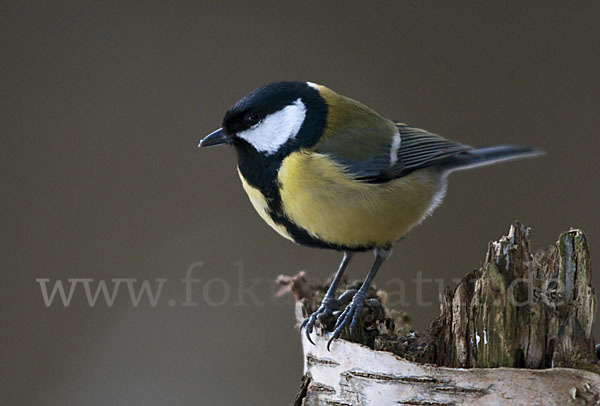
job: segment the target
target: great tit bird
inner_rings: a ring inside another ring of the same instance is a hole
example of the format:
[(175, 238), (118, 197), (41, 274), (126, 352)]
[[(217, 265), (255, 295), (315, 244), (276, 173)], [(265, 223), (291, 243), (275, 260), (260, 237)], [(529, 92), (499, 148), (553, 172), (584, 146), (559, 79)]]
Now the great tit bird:
[(451, 172), (483, 166), (514, 159), (538, 156), (540, 151), (527, 147), (504, 145), (476, 148), (452, 141), (430, 132), (387, 119), (361, 103), (341, 95), (324, 86), (308, 82), (280, 82), (266, 85), (251, 92), (226, 112), (221, 127), (201, 140), (199, 148), (230, 143), (237, 152), (239, 178), (252, 204), (263, 220), (282, 236), (301, 245), (343, 251), (343, 259), (319, 308), (301, 324), (309, 341), (316, 320), (334, 316), (342, 304), (335, 296), (338, 285), (354, 253), (374, 250), (375, 260), (365, 280), (338, 318), (328, 345), (349, 325), (351, 335), (355, 331), (368, 289), (380, 266), (391, 254), (393, 244), (430, 214), (441, 202), (446, 190), (446, 178)]

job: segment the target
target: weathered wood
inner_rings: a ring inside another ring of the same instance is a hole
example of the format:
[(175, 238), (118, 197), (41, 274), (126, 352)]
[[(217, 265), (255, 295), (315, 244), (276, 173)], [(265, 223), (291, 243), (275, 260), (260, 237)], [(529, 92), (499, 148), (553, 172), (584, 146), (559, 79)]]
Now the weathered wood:
[(441, 317), (433, 324), (432, 335), (436, 340), (437, 364), (455, 367), (503, 367), (548, 368), (553, 367), (596, 368), (592, 328), (597, 298), (591, 285), (591, 270), (587, 245), (584, 235), (580, 230), (571, 230), (561, 234), (557, 243), (533, 256), (530, 251), (528, 228), (517, 223), (511, 226), (508, 236), (489, 244), (485, 262), (480, 270), (472, 272), (459, 285), (453, 294), (447, 289), (441, 302)]
[[(597, 300), (591, 284), (591, 269), (586, 239), (580, 230), (571, 230), (561, 234), (557, 243), (532, 255), (530, 251), (528, 228), (516, 222), (511, 227), (508, 235), (489, 245), (485, 261), (481, 268), (467, 274), (454, 290), (447, 288), (441, 296), (441, 313), (426, 333), (411, 332), (406, 313), (385, 309), (385, 292), (370, 291), (368, 301), (362, 314), (359, 335), (350, 343), (347, 330), (327, 351), (326, 345), (334, 320), (325, 320), (313, 334), (314, 346), (302, 335), (305, 363), (304, 388), (294, 405), (407, 405), (504, 404), (541, 405), (600, 404), (600, 375), (591, 334)], [(279, 280), (297, 295), (296, 316), (299, 322), (318, 306), (326, 286), (311, 285), (304, 274)]]

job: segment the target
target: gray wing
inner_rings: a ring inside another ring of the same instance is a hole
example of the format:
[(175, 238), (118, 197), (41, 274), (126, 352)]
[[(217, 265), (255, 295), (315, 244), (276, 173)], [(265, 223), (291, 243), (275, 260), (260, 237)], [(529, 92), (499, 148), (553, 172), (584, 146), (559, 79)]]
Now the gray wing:
[(400, 138), (400, 144), (397, 153), (397, 161), (393, 163), (383, 155), (375, 157), (368, 161), (354, 164), (348, 166), (349, 171), (354, 173), (357, 179), (372, 183), (379, 183), (405, 176), (418, 169), (441, 164), (462, 152), (469, 151), (472, 147), (452, 141), (438, 135), (400, 123), (396, 123)]
[(440, 136), (421, 129), (413, 128), (406, 125), (398, 123), (397, 127), (400, 133), (401, 139), (401, 144), (398, 153), (398, 165), (401, 165), (400, 173), (409, 172), (425, 167), (439, 164), (456, 155), (462, 152), (471, 150), (472, 147), (452, 141)]

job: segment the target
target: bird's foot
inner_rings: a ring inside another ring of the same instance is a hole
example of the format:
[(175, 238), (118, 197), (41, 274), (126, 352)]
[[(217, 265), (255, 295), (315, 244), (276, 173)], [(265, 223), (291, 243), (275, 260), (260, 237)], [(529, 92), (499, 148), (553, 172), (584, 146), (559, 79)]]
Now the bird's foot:
[(337, 320), (333, 334), (328, 342), (327, 347), (328, 351), (333, 340), (339, 338), (344, 328), (349, 325), (349, 329), (350, 337), (353, 337), (363, 308), (365, 303), (366, 295), (362, 290), (359, 290), (353, 297), (351, 302), (344, 310)]
[(300, 329), (305, 328), (305, 334), (309, 342), (314, 345), (310, 335), (313, 331), (314, 326), (317, 320), (322, 321), (335, 317), (336, 314), (340, 308), (349, 303), (356, 291), (354, 290), (345, 291), (337, 300), (333, 297), (325, 297), (318, 309), (302, 322)]

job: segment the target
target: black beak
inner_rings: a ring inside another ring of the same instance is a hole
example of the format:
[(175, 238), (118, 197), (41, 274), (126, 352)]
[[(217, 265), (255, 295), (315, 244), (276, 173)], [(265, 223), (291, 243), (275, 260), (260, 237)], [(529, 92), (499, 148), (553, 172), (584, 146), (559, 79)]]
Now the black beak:
[(221, 128), (211, 133), (201, 140), (198, 147), (203, 147), (214, 146), (223, 144), (230, 143), (231, 137)]

